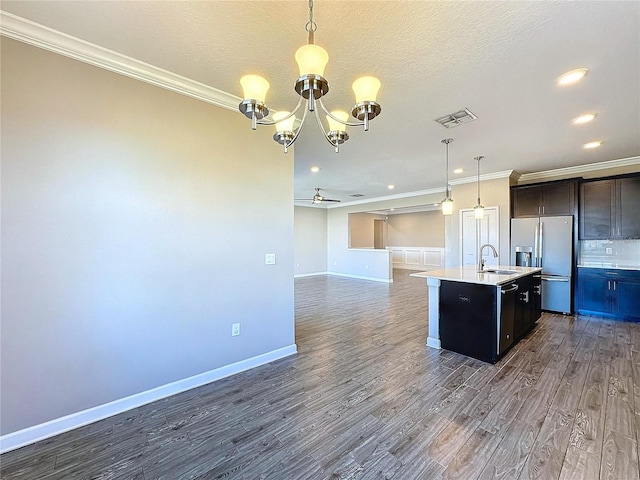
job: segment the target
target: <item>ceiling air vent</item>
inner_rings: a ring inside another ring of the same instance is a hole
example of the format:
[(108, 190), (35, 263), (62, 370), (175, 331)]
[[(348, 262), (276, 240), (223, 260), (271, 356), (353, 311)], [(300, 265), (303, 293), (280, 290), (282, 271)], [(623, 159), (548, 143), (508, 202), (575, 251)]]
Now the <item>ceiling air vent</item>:
[(477, 119), (477, 116), (470, 111), (470, 110), (466, 108), (459, 111), (439, 118), (434, 120), (447, 128), (452, 128), (469, 122)]
[(362, 197), (365, 195), (361, 194), (352, 194), (349, 196), (354, 197)]

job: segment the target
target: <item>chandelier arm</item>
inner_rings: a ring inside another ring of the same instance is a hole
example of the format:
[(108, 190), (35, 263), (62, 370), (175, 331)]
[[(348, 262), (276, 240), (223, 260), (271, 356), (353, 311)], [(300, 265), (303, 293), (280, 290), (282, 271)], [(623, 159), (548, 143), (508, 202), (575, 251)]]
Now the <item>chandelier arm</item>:
[(325, 113), (326, 114), (335, 121), (341, 124), (346, 126), (357, 127), (365, 125), (365, 122), (345, 122), (342, 120), (336, 117), (329, 112), (324, 105), (322, 101), (322, 99), (318, 99), (317, 98), (316, 103), (320, 104), (320, 105), (322, 109)]
[(315, 113), (315, 115), (317, 122), (320, 127), (325, 138), (335, 149), (339, 146), (330, 139), (328, 134), (324, 127), (320, 118), (318, 110), (316, 108)]
[[(295, 133), (294, 137), (292, 139), (286, 146), (288, 147), (292, 145), (297, 139), (299, 135), (303, 128), (306, 118), (308, 109), (305, 108), (304, 111), (303, 116), (301, 120), (300, 125)], [(298, 106), (296, 109), (297, 110)]]
[(299, 97), (298, 103), (291, 113), (285, 117), (276, 121), (270, 120), (266, 120), (262, 119), (257, 121), (257, 124), (261, 125), (265, 125), (272, 126), (288, 119), (295, 115), (295, 114), (300, 107), (302, 103), (303, 99), (303, 97)]

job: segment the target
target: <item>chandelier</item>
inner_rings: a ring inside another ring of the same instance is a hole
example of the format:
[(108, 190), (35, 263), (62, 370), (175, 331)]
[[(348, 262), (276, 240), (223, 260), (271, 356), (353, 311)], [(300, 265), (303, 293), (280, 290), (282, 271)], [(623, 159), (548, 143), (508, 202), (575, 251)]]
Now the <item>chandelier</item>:
[[(321, 47), (314, 44), (314, 36), (317, 26), (313, 19), (313, 0), (309, 0), (309, 21), (304, 25), (308, 35), (308, 44), (301, 47), (296, 51), (295, 58), (299, 68), (300, 76), (293, 87), (299, 96), (298, 104), (293, 111), (282, 111), (274, 112), (270, 121), (267, 117), (270, 113), (265, 103), (266, 93), (270, 86), (267, 80), (258, 75), (245, 75), (240, 80), (243, 91), (244, 99), (239, 105), (240, 112), (251, 119), (251, 128), (256, 131), (257, 125), (276, 125), (276, 132), (273, 137), (276, 142), (282, 145), (285, 153), (296, 140), (303, 128), (308, 112), (313, 112), (326, 140), (339, 152), (339, 146), (349, 139), (346, 127), (363, 126), (365, 131), (369, 131), (369, 122), (381, 113), (381, 106), (375, 101), (381, 84), (379, 80), (370, 76), (365, 76), (358, 79), (351, 85), (357, 99), (351, 113), (358, 122), (350, 121), (348, 112), (337, 110), (327, 111), (321, 99), (329, 90), (329, 83), (323, 76), (325, 67), (328, 61), (328, 53)], [(320, 118), (316, 104), (325, 112), (330, 130), (326, 130)], [(306, 107), (296, 129), (296, 114), (306, 99)]]

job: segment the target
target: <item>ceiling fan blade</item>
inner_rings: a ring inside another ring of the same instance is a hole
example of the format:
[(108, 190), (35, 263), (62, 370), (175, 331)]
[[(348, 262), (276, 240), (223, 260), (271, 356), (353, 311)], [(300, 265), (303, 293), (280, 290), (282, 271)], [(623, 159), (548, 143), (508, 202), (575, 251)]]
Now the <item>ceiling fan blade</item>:
[(341, 200), (337, 200), (331, 199), (323, 198), (322, 202), (341, 202)]

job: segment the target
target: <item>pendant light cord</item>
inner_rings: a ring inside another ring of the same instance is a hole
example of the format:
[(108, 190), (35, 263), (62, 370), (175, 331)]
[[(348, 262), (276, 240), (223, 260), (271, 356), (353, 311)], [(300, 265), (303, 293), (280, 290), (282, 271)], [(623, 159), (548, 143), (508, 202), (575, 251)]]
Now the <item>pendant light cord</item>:
[(481, 156), (475, 157), (476, 161), (477, 159), (477, 204), (480, 205), (480, 160), (485, 157)]
[(449, 200), (450, 194), (450, 187), (448, 181), (448, 175), (449, 153), (449, 144), (454, 140), (451, 138), (448, 138), (441, 140), (441, 143), (445, 143), (446, 147), (446, 196), (445, 200)]

